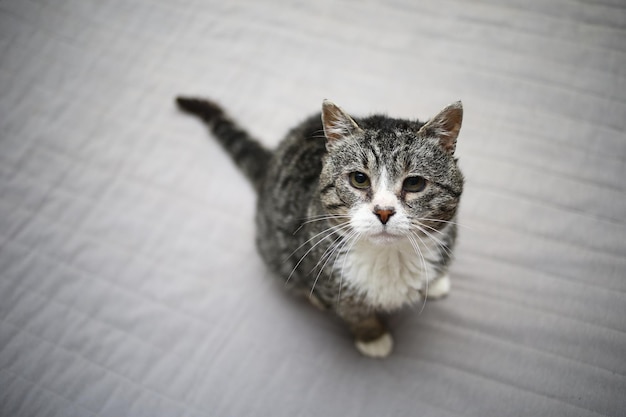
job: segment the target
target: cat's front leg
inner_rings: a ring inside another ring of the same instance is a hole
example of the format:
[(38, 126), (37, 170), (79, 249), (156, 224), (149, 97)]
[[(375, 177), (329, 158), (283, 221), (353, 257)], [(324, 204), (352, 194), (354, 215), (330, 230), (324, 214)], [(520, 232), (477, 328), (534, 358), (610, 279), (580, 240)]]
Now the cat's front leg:
[(449, 275), (446, 273), (440, 277), (429, 283), (428, 287), (420, 291), (426, 299), (437, 300), (445, 297), (449, 294), (451, 286)]
[(337, 310), (339, 315), (348, 325), (355, 338), (355, 346), (360, 353), (366, 356), (374, 358), (385, 358), (393, 351), (393, 339), (391, 335), (384, 324), (376, 314), (372, 313), (363, 313), (347, 308)]
[(385, 358), (393, 351), (393, 338), (389, 332), (385, 332), (376, 339), (367, 341), (359, 338), (355, 338), (355, 346), (360, 353), (366, 356), (374, 358)]

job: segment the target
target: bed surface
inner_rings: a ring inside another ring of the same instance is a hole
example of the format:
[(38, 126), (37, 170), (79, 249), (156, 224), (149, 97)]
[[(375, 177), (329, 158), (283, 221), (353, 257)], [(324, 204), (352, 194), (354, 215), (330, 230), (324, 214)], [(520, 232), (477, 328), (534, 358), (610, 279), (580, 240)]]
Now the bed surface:
[[(0, 0), (0, 416), (483, 416), (626, 416), (626, 8), (623, 1), (447, 1), (330, 2), (163, 0), (64, 1)], [(461, 226), (449, 298), (401, 312), (390, 319), (397, 347), (386, 361), (360, 357), (341, 323), (286, 295), (264, 267), (254, 247), (254, 192), (200, 123), (178, 112), (172, 100), (179, 93), (212, 97), (268, 146), (274, 146), (291, 126), (318, 110), (326, 97), (356, 116), (380, 111), (399, 117), (426, 119), (448, 104), (462, 98), (466, 112), (456, 153), (467, 180), (460, 215)]]

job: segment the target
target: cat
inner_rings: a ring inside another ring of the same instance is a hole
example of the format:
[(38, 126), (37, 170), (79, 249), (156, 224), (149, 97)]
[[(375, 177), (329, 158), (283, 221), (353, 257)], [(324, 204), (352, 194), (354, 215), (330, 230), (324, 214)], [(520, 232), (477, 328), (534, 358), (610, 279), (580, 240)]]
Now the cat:
[(454, 155), (463, 115), (461, 101), (451, 104), (426, 123), (376, 115), (356, 119), (328, 100), (323, 101), (321, 114), (314, 115), (292, 129), (275, 150), (269, 150), (245, 131), (214, 102), (202, 99), (177, 97), (177, 105), (184, 111), (202, 118), (251, 183), (258, 195), (256, 221), (258, 250), (271, 271), (284, 280), (285, 286), (297, 293), (304, 294), (318, 307), (332, 311), (345, 322), (354, 336), (356, 348), (364, 355), (377, 358), (387, 357), (393, 349), (393, 339), (380, 317), (405, 305), (445, 296), (451, 290), (448, 270), (457, 233), (457, 212), (463, 188), (464, 179)]

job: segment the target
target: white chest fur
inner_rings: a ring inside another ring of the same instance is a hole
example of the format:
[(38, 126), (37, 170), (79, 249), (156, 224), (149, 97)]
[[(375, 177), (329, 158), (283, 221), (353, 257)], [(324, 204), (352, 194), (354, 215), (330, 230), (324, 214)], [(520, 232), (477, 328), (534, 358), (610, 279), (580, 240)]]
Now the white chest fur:
[(366, 302), (377, 309), (388, 310), (394, 310), (405, 304), (417, 301), (422, 298), (420, 291), (426, 288), (426, 283), (435, 279), (437, 273), (428, 259), (427, 255), (430, 248), (420, 248), (424, 257), (422, 258), (408, 240), (388, 245), (379, 245), (366, 241), (357, 242), (347, 255), (343, 267), (343, 278), (345, 283), (364, 297)]

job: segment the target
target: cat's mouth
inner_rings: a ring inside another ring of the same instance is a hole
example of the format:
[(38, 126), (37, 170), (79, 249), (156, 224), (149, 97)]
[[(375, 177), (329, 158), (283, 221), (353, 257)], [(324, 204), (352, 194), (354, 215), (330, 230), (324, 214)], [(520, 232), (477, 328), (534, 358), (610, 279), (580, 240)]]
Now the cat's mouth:
[(381, 245), (385, 245), (395, 243), (402, 239), (403, 235), (394, 234), (387, 231), (383, 231), (378, 233), (372, 234), (368, 236), (369, 240), (373, 243)]

